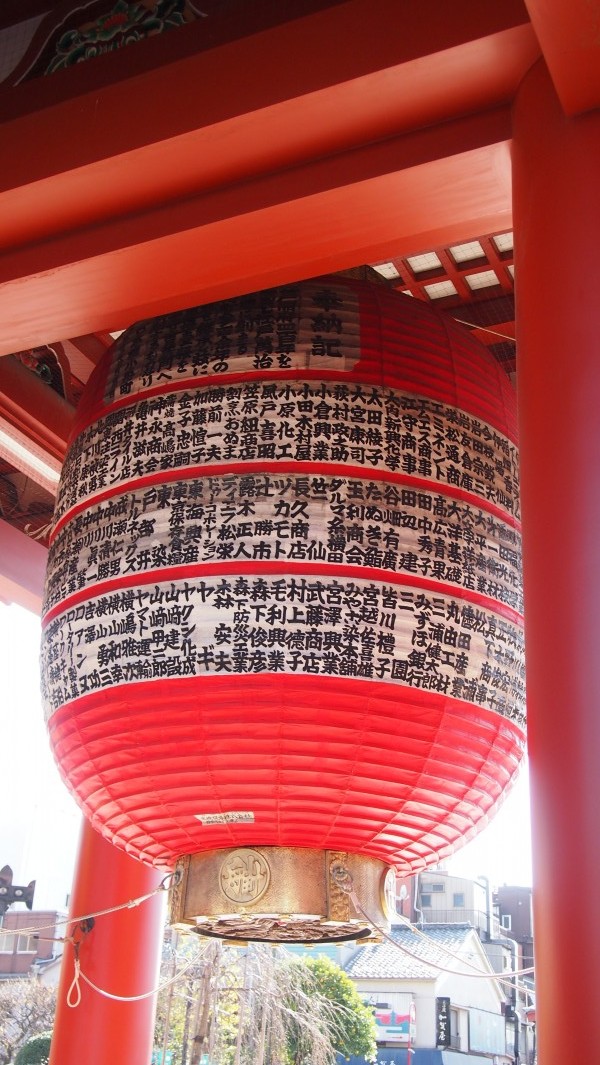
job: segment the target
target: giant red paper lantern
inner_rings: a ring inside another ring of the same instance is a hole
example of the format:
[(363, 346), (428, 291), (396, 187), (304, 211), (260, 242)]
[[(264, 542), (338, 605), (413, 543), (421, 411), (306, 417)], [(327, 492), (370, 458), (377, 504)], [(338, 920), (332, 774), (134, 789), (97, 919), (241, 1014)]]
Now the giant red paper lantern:
[(505, 372), (469, 333), (421, 303), (373, 284), (337, 277), (296, 284), (144, 322), (129, 329), (112, 347), (89, 385), (61, 479), (47, 579), (43, 651), (44, 689), (52, 744), (62, 772), (88, 817), (113, 842), (142, 860), (169, 867), (181, 856), (241, 848), (293, 848), (367, 856), (409, 872), (442, 859), (487, 821), (514, 775), (523, 751), (524, 688), (515, 397)]

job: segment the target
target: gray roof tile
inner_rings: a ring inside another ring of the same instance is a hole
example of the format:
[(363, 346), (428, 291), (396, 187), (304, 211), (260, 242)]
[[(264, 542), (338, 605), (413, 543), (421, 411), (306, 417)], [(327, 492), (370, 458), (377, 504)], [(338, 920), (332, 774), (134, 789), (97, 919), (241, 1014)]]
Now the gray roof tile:
[[(444, 946), (454, 953), (464, 950), (465, 942), (474, 931), (470, 924), (449, 924), (439, 925), (431, 924), (423, 927), (423, 936), (403, 925), (392, 926), (391, 936), (401, 949), (388, 942), (362, 947), (345, 966), (347, 974), (355, 979), (434, 979), (441, 972), (435, 965), (454, 969), (459, 963), (440, 947)], [(475, 961), (470, 957), (464, 960)]]

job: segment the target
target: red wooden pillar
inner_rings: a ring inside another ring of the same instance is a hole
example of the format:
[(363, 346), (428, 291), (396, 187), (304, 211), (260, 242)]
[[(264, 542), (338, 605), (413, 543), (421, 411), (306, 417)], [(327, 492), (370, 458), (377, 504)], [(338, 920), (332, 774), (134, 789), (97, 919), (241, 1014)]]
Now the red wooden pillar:
[(527, 675), (534, 853), (534, 904), (539, 1061), (544, 1065), (589, 1061), (597, 1040), (597, 1017), (590, 1005), (590, 991), (600, 986), (600, 917), (593, 892), (600, 876), (600, 501), (600, 111), (569, 119), (563, 115), (545, 67), (540, 62), (524, 79), (515, 106), (513, 169), (518, 358), (523, 519)]
[[(50, 1059), (52, 1065), (150, 1065), (155, 1005), (154, 996), (134, 1003), (115, 1001), (97, 993), (80, 979), (81, 1003), (73, 1009), (68, 1005), (67, 998), (74, 972), (73, 949), (67, 943), (63, 960)], [(84, 939), (79, 948), (81, 970), (97, 987), (119, 996), (135, 996), (153, 989), (157, 984), (158, 960), (162, 941), (163, 897), (160, 893), (135, 908), (125, 909), (97, 918), (93, 929)], [(160, 884), (162, 874), (117, 850), (84, 821), (70, 912), (72, 916), (80, 916), (125, 902), (151, 892)]]

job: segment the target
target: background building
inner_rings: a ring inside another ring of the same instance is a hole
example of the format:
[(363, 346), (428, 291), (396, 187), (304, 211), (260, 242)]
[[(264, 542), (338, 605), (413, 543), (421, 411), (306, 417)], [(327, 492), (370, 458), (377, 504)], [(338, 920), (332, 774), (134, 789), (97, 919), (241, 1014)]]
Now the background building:
[(60, 918), (66, 916), (55, 911), (34, 911), (11, 909), (4, 916), (0, 925), (0, 980), (28, 977), (34, 977), (44, 982), (57, 983), (59, 974), (58, 962), (62, 955), (63, 949), (61, 938), (64, 933), (64, 925), (56, 925)]
[(514, 1054), (515, 1036), (522, 1060), (529, 1060), (525, 1055), (533, 1055), (533, 1033), (531, 1029), (529, 1011), (535, 1003), (535, 981), (533, 973), (527, 973), (515, 979), (510, 974), (533, 968), (533, 959), (532, 888), (504, 885), (496, 890), (484, 875), (475, 881), (450, 875), (442, 868), (436, 868), (399, 883), (398, 911), (428, 933), (436, 922), (467, 922), (476, 931), (492, 970), (503, 978), (504, 1011), (509, 1046)]
[[(460, 1061), (474, 1065), (489, 1065), (490, 1059), (506, 1065), (513, 1060), (511, 1052), (512, 1033), (507, 1031), (504, 989), (496, 978), (477, 933), (470, 925), (457, 923), (425, 925), (421, 933), (396, 925), (391, 933), (397, 947), (388, 941), (359, 950), (344, 967), (367, 1002), (372, 1003), (378, 1026), (378, 1061), (405, 1063), (407, 1050), (411, 1051), (411, 1065), (457, 1065)], [(473, 972), (488, 974), (488, 979), (473, 978)]]
[(511, 886), (504, 884), (494, 891), (494, 907), (502, 931), (519, 945), (521, 962), (523, 967), (531, 967), (534, 963), (534, 952), (533, 945), (534, 939), (532, 897), (532, 889), (528, 887)]

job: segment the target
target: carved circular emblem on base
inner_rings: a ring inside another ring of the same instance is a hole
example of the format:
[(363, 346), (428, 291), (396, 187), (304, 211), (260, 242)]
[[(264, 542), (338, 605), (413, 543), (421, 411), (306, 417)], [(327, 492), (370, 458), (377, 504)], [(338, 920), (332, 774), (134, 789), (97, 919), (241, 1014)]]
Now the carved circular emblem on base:
[(219, 876), (220, 890), (227, 899), (234, 903), (243, 905), (256, 902), (265, 892), (270, 884), (271, 872), (269, 864), (264, 856), (256, 850), (241, 848), (230, 852), (221, 865)]
[(381, 938), (380, 929), (389, 930), (390, 923), (383, 909), (383, 884), (388, 868), (381, 860), (341, 851), (261, 846), (260, 849), (242, 848), (204, 852), (182, 858), (178, 870), (182, 874), (172, 890), (171, 924), (179, 929), (192, 928), (202, 936), (216, 937), (231, 942), (281, 942), (328, 943), (364, 940), (375, 942)]

